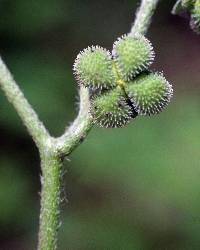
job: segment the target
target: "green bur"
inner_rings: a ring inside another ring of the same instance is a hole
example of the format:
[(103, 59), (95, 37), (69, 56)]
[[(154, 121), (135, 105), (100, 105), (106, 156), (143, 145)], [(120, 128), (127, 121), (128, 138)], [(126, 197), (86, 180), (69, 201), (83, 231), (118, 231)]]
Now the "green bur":
[(195, 1), (196, 0), (182, 0), (181, 3), (183, 7), (184, 8), (188, 8), (188, 9), (192, 7)]
[(177, 1), (174, 6), (172, 10), (172, 14), (181, 14), (185, 12), (188, 12), (190, 15), (190, 25), (193, 30), (198, 34), (200, 33), (200, 0), (177, 0)]
[(197, 33), (199, 34), (200, 32), (200, 0), (196, 0), (194, 4), (194, 7), (191, 12), (191, 20), (190, 24), (192, 29)]
[(129, 82), (126, 87), (125, 89), (135, 109), (138, 113), (140, 115), (152, 115), (157, 114), (160, 112), (166, 107), (170, 100), (173, 92), (172, 87), (162, 75), (158, 73), (144, 73), (138, 77), (133, 81)]
[(93, 117), (96, 124), (102, 127), (111, 128), (117, 127), (121, 127), (127, 124), (133, 117), (133, 112), (132, 108), (128, 103), (126, 99), (125, 93), (123, 91), (120, 87), (118, 87), (98, 97), (97, 97), (92, 101), (91, 108), (91, 114)]
[(86, 49), (78, 55), (74, 65), (74, 70), (78, 83), (86, 87), (90, 90), (91, 103), (90, 112), (94, 122), (101, 127), (111, 128), (124, 126), (132, 119), (139, 115), (150, 115), (159, 113), (169, 102), (172, 95), (172, 87), (160, 73), (142, 73), (143, 71), (147, 72), (149, 66), (154, 58), (154, 52), (151, 43), (144, 36), (136, 34), (137, 35), (125, 35), (118, 39), (114, 44), (112, 54), (112, 58), (108, 51), (102, 48), (93, 46)]
[(128, 81), (144, 70), (146, 70), (152, 62), (154, 58), (154, 52), (151, 43), (144, 36), (138, 35), (134, 36), (134, 37), (129, 35), (127, 36), (125, 35), (117, 41), (114, 44), (113, 50), (112, 55), (113, 53), (114, 60), (123, 78), (123, 80)]
[(112, 60), (109, 52), (106, 50), (102, 48), (97, 46), (98, 47), (91, 46), (93, 47), (89, 47), (80, 53), (79, 54), (76, 59), (74, 66), (74, 70), (78, 83), (84, 85), (85, 87), (89, 87), (94, 89), (103, 88), (109, 89), (113, 87), (115, 85), (114, 80), (114, 78), (112, 72)]

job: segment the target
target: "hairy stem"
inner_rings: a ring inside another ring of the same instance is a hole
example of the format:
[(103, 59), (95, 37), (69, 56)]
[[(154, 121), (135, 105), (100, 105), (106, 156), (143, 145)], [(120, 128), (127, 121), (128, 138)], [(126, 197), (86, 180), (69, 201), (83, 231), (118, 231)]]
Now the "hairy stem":
[(21, 117), (22, 121), (27, 128), (29, 132), (36, 144), (39, 148), (43, 146), (46, 142), (50, 136), (49, 136), (48, 132), (42, 123), (39, 119), (36, 113), (28, 102), (24, 95), (10, 73), (0, 56), (0, 86), (3, 91), (10, 102), (14, 107), (19, 115)]
[(141, 3), (141, 4), (136, 14), (136, 17), (130, 33), (133, 34), (137, 33), (144, 34), (146, 33), (151, 22), (151, 19), (153, 15), (157, 5), (159, 1), (160, 0), (142, 0)]
[(70, 154), (85, 138), (92, 127), (93, 123), (90, 115), (89, 112), (90, 103), (88, 89), (84, 87), (80, 87), (79, 95), (80, 97), (79, 112), (77, 117), (74, 121), (71, 126), (67, 128), (64, 134), (60, 137), (56, 139), (58, 150), (60, 152), (61, 156), (65, 156)]
[[(88, 90), (83, 87), (80, 88), (80, 109), (77, 117), (70, 127), (66, 129), (65, 133), (60, 138), (54, 138), (50, 136), (47, 130), (39, 119), (36, 113), (26, 99), (1, 58), (0, 59), (0, 86), (9, 100), (12, 104), (21, 118), (22, 121), (27, 128), (29, 133), (33, 138), (40, 152), (42, 173), (41, 182), (42, 187), (41, 196), (41, 205), (40, 222), (39, 237), (38, 250), (57, 250), (57, 233), (60, 223), (59, 216), (60, 194), (61, 190), (62, 162), (63, 157), (69, 155), (84, 139), (92, 127), (92, 121), (89, 112), (89, 107), (90, 103)], [(141, 5), (136, 15), (136, 18), (130, 33), (133, 34), (138, 33), (145, 34), (150, 24), (152, 16), (159, 0), (142, 0)]]
[(60, 203), (61, 181), (62, 171), (62, 163), (59, 157), (54, 153), (46, 151), (48, 152), (43, 153), (41, 157), (41, 163), (43, 171), (43, 175), (41, 178), (42, 187), (41, 196), (41, 202), (40, 221), (39, 238), (38, 249), (43, 250), (53, 250), (57, 248), (57, 234), (59, 226), (60, 221), (59, 216), (60, 211), (59, 207)]

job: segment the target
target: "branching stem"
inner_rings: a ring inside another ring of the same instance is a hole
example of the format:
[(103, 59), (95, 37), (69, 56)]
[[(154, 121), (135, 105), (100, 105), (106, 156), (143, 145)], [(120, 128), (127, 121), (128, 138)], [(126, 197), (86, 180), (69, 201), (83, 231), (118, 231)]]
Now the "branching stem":
[[(80, 106), (78, 115), (70, 127), (66, 129), (65, 133), (61, 137), (55, 138), (49, 135), (48, 131), (38, 117), (36, 113), (30, 105), (1, 58), (0, 59), (0, 86), (4, 93), (19, 115), (22, 121), (27, 128), (29, 133), (35, 142), (40, 152), (42, 176), (41, 181), (42, 188), (41, 195), (41, 205), (40, 222), (39, 237), (38, 250), (53, 250), (57, 249), (57, 232), (60, 224), (59, 215), (60, 211), (59, 207), (60, 203), (61, 182), (62, 170), (63, 165), (62, 162), (63, 157), (69, 155), (84, 139), (86, 137), (92, 126), (92, 120), (88, 112), (90, 103), (88, 90), (82, 86), (80, 89)], [(133, 34), (138, 33), (145, 34), (150, 24), (152, 16), (159, 0), (142, 0), (141, 5), (136, 15), (135, 21), (130, 33)]]

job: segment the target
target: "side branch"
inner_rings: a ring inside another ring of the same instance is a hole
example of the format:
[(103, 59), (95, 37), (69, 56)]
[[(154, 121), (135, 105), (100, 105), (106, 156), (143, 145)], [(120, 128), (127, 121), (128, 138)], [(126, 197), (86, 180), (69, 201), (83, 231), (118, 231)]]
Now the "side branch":
[(151, 19), (153, 15), (157, 5), (159, 1), (160, 0), (142, 0), (141, 3), (141, 4), (136, 14), (136, 17), (131, 30), (130, 34), (139, 33), (144, 35), (147, 31), (151, 21)]
[(93, 123), (92, 124), (92, 119), (89, 113), (90, 102), (89, 97), (89, 93), (87, 89), (88, 88), (80, 87), (79, 95), (80, 97), (80, 101), (79, 112), (77, 117), (69, 128), (67, 128), (64, 134), (60, 137), (56, 139), (57, 148), (61, 156), (66, 156), (70, 154), (84, 139), (85, 138), (92, 127)]
[(3, 91), (10, 102), (14, 107), (24, 123), (33, 139), (38, 147), (41, 148), (41, 146), (45, 144), (50, 137), (48, 132), (42, 123), (33, 109), (24, 96), (22, 92), (13, 78), (0, 56), (0, 86)]
[[(57, 149), (62, 157), (69, 155), (84, 139), (90, 130), (92, 126), (92, 120), (89, 114), (89, 107), (90, 103), (89, 98), (89, 94), (87, 89), (81, 86), (80, 91), (80, 104), (79, 113), (77, 117), (70, 127), (66, 129), (66, 132), (60, 137), (55, 139), (55, 143), (57, 144)], [(142, 0), (140, 7), (136, 15), (135, 21), (129, 34), (139, 33), (144, 35), (147, 31), (151, 21), (151, 18), (156, 8), (157, 4), (159, 0)]]

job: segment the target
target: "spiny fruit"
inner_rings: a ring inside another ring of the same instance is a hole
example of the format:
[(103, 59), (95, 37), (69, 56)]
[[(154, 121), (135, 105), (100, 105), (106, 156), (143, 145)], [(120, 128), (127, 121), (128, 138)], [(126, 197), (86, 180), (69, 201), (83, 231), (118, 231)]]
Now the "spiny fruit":
[(104, 94), (95, 98), (92, 102), (91, 104), (91, 108), (90, 112), (94, 119), (94, 122), (99, 126), (108, 128), (121, 127), (127, 124), (133, 117), (132, 107), (128, 105), (127, 101), (122, 89), (120, 87), (116, 87), (118, 88), (111, 90)]
[(181, 14), (182, 12), (186, 12), (189, 14), (190, 18), (190, 25), (193, 30), (197, 33), (199, 34), (200, 32), (200, 0), (178, 0), (174, 6), (172, 12), (174, 14)]
[(81, 52), (80, 52), (75, 61), (74, 68), (74, 70), (78, 83), (83, 85), (86, 87), (90, 87), (94, 89), (103, 88), (109, 89), (113, 87), (114, 85), (114, 80), (112, 72), (112, 62), (110, 52), (98, 46), (91, 46), (93, 47), (89, 47)]
[(183, 8), (191, 8), (193, 5), (195, 1), (196, 0), (182, 0), (181, 3)]
[(180, 14), (186, 11), (188, 11), (188, 12), (193, 8), (195, 1), (196, 0), (177, 0), (177, 1), (174, 6), (172, 10), (172, 14)]
[(118, 80), (125, 81), (131, 80), (133, 78), (142, 71), (148, 68), (148, 67), (152, 62), (154, 58), (154, 52), (151, 43), (144, 36), (140, 35), (131, 36), (129, 35), (124, 35), (115, 42), (113, 48), (112, 57), (108, 51), (98, 46), (89, 47), (81, 52), (80, 52), (75, 61), (74, 68), (74, 72), (77, 79), (78, 83), (88, 87), (93, 90), (100, 89), (110, 89), (117, 86)]
[(158, 73), (144, 73), (139, 76), (133, 81), (130, 82), (126, 87), (126, 91), (128, 95), (131, 100), (136, 111), (141, 115), (152, 115), (160, 113), (167, 105), (169, 102), (172, 96), (173, 91), (171, 86), (162, 74)]
[(154, 52), (151, 44), (149, 40), (147, 40), (144, 36), (140, 35), (134, 35), (136, 36), (128, 35), (124, 35), (115, 42), (114, 45), (112, 53), (114, 58), (114, 60), (122, 76), (123, 80), (127, 81), (130, 80), (138, 74), (149, 67), (149, 66), (152, 62), (154, 58)]
[(192, 10), (191, 11), (191, 20), (190, 24), (192, 29), (197, 33), (200, 33), (200, 0), (196, 0), (194, 4), (194, 6)]
[(78, 55), (74, 66), (74, 70), (79, 84), (87, 87), (90, 91), (91, 104), (90, 113), (93, 119), (94, 123), (102, 127), (111, 128), (124, 126), (132, 119), (139, 115), (150, 115), (159, 113), (169, 102), (172, 95), (172, 88), (162, 74), (156, 73), (151, 73), (147, 70), (154, 58), (154, 52), (151, 44), (143, 35), (124, 35), (115, 42), (113, 48), (112, 55), (105, 49), (98, 47), (90, 47), (86, 49)]

